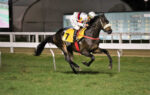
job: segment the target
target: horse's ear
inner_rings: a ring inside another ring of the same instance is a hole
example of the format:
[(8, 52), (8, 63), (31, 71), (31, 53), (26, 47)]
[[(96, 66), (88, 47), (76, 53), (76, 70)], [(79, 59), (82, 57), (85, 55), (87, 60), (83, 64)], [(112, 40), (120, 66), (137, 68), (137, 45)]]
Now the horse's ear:
[(100, 13), (101, 16), (105, 16), (105, 14), (104, 13)]
[(102, 16), (105, 16), (104, 12), (103, 14), (102, 12)]

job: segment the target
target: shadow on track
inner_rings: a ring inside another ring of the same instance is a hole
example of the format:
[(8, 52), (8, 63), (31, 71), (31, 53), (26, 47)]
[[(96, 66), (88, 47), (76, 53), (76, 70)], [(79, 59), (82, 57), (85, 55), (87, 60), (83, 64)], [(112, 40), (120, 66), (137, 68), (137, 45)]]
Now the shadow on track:
[[(101, 74), (106, 74), (110, 76), (113, 76), (117, 74), (116, 72), (103, 71), (81, 71), (77, 73), (81, 75), (83, 74), (83, 75), (87, 74), (91, 75), (95, 75), (98, 74), (96, 75)], [(74, 74), (74, 73), (70, 71), (67, 71), (62, 73), (69, 74)]]

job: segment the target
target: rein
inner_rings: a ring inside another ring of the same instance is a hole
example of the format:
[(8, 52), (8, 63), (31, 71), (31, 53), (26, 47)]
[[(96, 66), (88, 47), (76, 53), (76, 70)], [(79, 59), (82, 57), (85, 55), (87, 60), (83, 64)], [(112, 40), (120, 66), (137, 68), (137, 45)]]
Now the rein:
[(95, 38), (83, 35), (79, 34), (80, 30), (79, 32), (78, 30), (77, 35), (84, 36), (82, 37), (87, 38), (93, 40), (99, 40), (99, 38)]
[[(77, 51), (80, 52), (80, 50), (78, 42), (76, 41), (74, 44)], [(93, 40), (99, 40), (99, 38), (95, 38), (83, 35), (84, 38), (87, 38)]]
[(87, 36), (84, 35), (83, 37), (93, 40), (99, 40), (99, 38), (95, 38)]

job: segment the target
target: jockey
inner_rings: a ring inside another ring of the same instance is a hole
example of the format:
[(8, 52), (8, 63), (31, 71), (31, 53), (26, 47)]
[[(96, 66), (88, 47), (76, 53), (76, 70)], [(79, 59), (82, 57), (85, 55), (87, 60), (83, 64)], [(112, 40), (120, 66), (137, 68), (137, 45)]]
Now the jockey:
[(92, 11), (88, 13), (88, 19), (87, 23), (96, 16), (95, 12)]
[(70, 21), (72, 25), (75, 30), (73, 39), (75, 43), (76, 39), (77, 31), (80, 30), (81, 27), (86, 27), (87, 23), (86, 25), (88, 19), (88, 15), (86, 13), (82, 12), (74, 12), (70, 19)]

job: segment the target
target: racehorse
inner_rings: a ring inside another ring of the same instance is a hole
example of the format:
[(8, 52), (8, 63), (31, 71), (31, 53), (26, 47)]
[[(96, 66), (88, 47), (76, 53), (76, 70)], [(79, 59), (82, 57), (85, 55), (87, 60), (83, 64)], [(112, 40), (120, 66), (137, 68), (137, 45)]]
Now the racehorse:
[(77, 51), (75, 44), (73, 44), (67, 45), (67, 42), (63, 41), (62, 38), (63, 35), (66, 28), (63, 28), (61, 29), (53, 35), (51, 35), (43, 40), (37, 47), (36, 52), (35, 50), (35, 55), (38, 56), (40, 55), (44, 48), (47, 42), (48, 43), (52, 43), (56, 45), (59, 49), (61, 49), (64, 54), (66, 60), (70, 65), (70, 66), (75, 74), (79, 72), (75, 71), (78, 69), (79, 71), (81, 70), (79, 66), (74, 62), (73, 61), (73, 51), (80, 53), (82, 55), (87, 56), (85, 57), (89, 57), (92, 59), (88, 62), (83, 62), (84, 65), (88, 66), (92, 65), (91, 64), (95, 59), (93, 53), (105, 53), (107, 56), (109, 60), (109, 68), (112, 69), (112, 59), (109, 53), (106, 49), (103, 49), (99, 48), (100, 41), (99, 36), (101, 30), (110, 34), (112, 33), (112, 30), (108, 20), (107, 19), (104, 14), (100, 15), (99, 15), (92, 19), (91, 20), (89, 23), (89, 25), (85, 31), (84, 36), (79, 42), (78, 46), (80, 47), (80, 51)]

